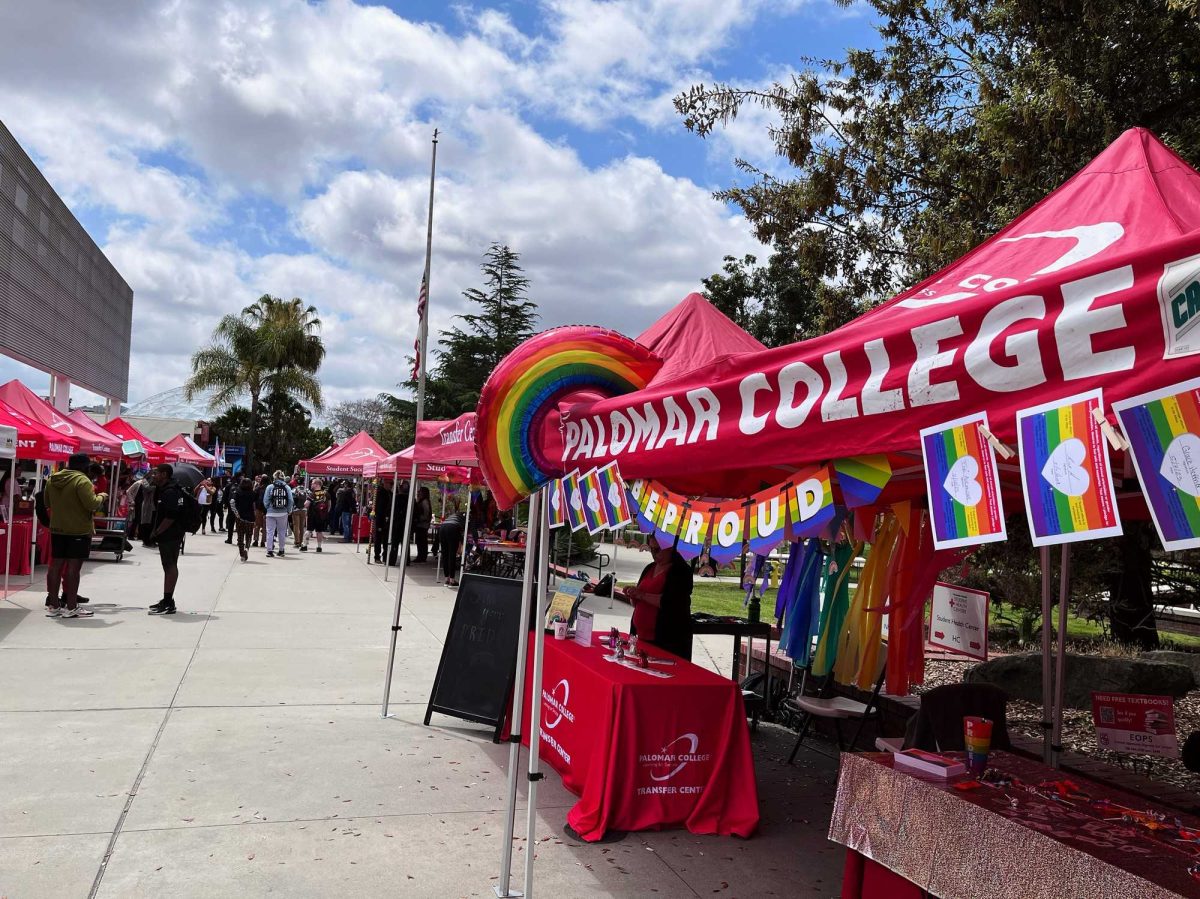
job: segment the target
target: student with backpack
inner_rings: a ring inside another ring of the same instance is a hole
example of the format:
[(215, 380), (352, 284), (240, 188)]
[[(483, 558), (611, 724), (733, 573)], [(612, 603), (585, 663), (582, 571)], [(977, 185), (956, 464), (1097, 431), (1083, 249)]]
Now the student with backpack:
[(288, 519), (294, 509), (294, 497), (284, 478), (283, 472), (278, 470), (273, 473), (273, 482), (263, 490), (263, 503), (266, 521), (266, 538), (267, 558), (276, 556), (275, 546), (278, 546), (277, 555), (282, 558), (285, 554)]
[(149, 607), (149, 614), (176, 614), (174, 592), (178, 579), (178, 560), (185, 535), (199, 530), (201, 508), (195, 497), (189, 493), (175, 480), (171, 463), (160, 463), (154, 470), (155, 499), (156, 511), (153, 529), (148, 542), (157, 545), (164, 574), (163, 600)]
[(306, 513), (308, 502), (308, 495), (303, 484), (293, 480), (289, 484), (292, 490), (293, 498), (293, 510), (291, 514), (291, 526), (294, 548), (300, 551), (307, 551), (304, 542)]
[(321, 478), (313, 478), (308, 498), (307, 521), (308, 533), (305, 541), (301, 548), (303, 552), (307, 551), (309, 539), (316, 537), (316, 552), (321, 554), (323, 540), (331, 515), (330, 497)]

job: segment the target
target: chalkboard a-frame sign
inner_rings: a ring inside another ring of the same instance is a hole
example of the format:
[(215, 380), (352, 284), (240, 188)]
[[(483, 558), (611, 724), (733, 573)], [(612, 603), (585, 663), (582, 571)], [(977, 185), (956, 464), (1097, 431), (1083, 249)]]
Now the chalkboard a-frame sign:
[(520, 631), (521, 581), (466, 573), (462, 578), (424, 720), (428, 726), (433, 712), (494, 726), (493, 742), (498, 742), (512, 691)]

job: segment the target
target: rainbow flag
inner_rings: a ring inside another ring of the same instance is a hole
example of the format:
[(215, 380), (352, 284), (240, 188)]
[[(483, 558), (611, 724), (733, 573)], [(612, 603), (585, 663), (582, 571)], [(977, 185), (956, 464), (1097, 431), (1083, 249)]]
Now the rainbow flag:
[(992, 448), (979, 430), (988, 427), (987, 414), (983, 412), (921, 430), (920, 435), (925, 464), (925, 475), (935, 549), (964, 547), (1007, 539), (996, 459)]
[(1118, 516), (1107, 447), (1101, 428), (1092, 416), (1092, 410), (1102, 408), (1101, 391), (1095, 390), (1018, 412), (1017, 424), (1022, 480), (1033, 545), (1039, 546), (1119, 535), (1122, 529)]
[(1200, 547), (1200, 378), (1114, 403), (1114, 410), (1131, 447), (1131, 451), (1142, 489), (1164, 548), (1169, 551)]
[(636, 510), (636, 522), (640, 531), (647, 534), (654, 533), (656, 521), (661, 514), (661, 497), (664, 489), (655, 482), (642, 480), (634, 481), (629, 490), (630, 497)]
[(788, 520), (788, 491), (787, 484), (781, 484), (751, 496), (747, 526), (747, 537), (750, 550), (755, 554), (766, 555), (785, 538)]
[(589, 534), (594, 535), (609, 526), (606, 511), (607, 507), (603, 499), (603, 489), (597, 469), (593, 468), (579, 478), (579, 484), (583, 506), (583, 514)]
[(838, 477), (845, 505), (850, 509), (873, 504), (877, 499), (892, 476), (892, 468), (887, 456), (883, 454), (857, 456), (835, 460), (833, 465)]
[(572, 531), (580, 530), (586, 526), (586, 521), (580, 487), (580, 474), (578, 470), (574, 470), (563, 478), (564, 491), (566, 499), (566, 517)]
[(749, 504), (746, 500), (732, 500), (709, 508), (709, 528), (711, 543), (709, 551), (710, 557), (716, 562), (724, 564), (739, 556), (746, 536), (746, 521)]
[(553, 529), (563, 526), (566, 522), (566, 499), (563, 479), (554, 479), (547, 485), (548, 495), (548, 516), (549, 528)]
[(656, 483), (655, 487), (659, 497), (659, 513), (656, 518), (653, 532), (658, 539), (661, 545), (673, 545), (680, 534), (685, 520), (685, 512), (690, 504), (687, 498), (673, 493)]
[(835, 508), (833, 503), (831, 475), (828, 466), (822, 465), (799, 470), (787, 484), (788, 533), (787, 539), (793, 541), (822, 534), (834, 518)]
[(625, 486), (616, 462), (612, 462), (597, 471), (602, 489), (601, 495), (606, 507), (606, 517), (609, 523), (607, 527), (618, 528), (627, 525), (631, 520), (631, 511)]

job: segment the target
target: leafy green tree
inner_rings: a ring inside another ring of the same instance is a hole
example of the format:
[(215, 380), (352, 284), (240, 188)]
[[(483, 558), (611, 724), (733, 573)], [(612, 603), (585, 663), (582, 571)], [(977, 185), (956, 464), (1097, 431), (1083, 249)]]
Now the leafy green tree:
[(674, 99), (686, 127), (703, 136), (733, 119), (747, 103), (767, 108), (781, 123), (772, 132), (777, 153), (792, 171), (775, 175), (740, 159), (736, 164), (750, 179), (717, 194), (742, 209), (760, 237), (816, 279), (832, 281), (853, 297), (876, 302), (936, 271), (983, 240), (1064, 181), (1128, 127), (1145, 125), (1190, 161), (1200, 161), (1200, 21), (1196, 0), (867, 0), (878, 16), (879, 49), (851, 49), (839, 60), (803, 59), (801, 73), (765, 88), (698, 84)]
[[(191, 360), (193, 373), (185, 385), (185, 394), (190, 401), (200, 391), (213, 389), (210, 406), (214, 411), (224, 411), (248, 397), (249, 425), (246, 436), (245, 471), (253, 473), (263, 399), (270, 394), (306, 401), (319, 410), (322, 403), (320, 383), (315, 376), (325, 352), (320, 335), (321, 324), (314, 308), (297, 299), (286, 301), (265, 295), (236, 315), (228, 314), (217, 323), (210, 345), (194, 353)], [(277, 436), (281, 423), (277, 423), (273, 429)], [(282, 409), (277, 403), (272, 409)]]
[(480, 311), (455, 316), (464, 324), (443, 332), (438, 342), (440, 346), (436, 368), (427, 380), (425, 417), (429, 419), (453, 418), (476, 407), (481, 390), (488, 376), (500, 361), (521, 343), (532, 335), (538, 317), (536, 303), (527, 298), (529, 282), (519, 264), (519, 254), (507, 246), (493, 243), (486, 252), (481, 267), (483, 287), (464, 290), (463, 297)]

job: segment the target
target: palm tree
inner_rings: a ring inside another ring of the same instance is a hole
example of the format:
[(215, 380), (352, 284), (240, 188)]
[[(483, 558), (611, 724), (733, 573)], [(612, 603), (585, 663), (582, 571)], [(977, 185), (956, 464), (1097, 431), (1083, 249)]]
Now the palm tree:
[(318, 410), (322, 407), (321, 386), (315, 375), (325, 354), (319, 332), (321, 324), (314, 307), (305, 307), (299, 299), (287, 301), (265, 295), (238, 315), (228, 314), (222, 318), (214, 330), (212, 343), (194, 354), (191, 361), (193, 373), (185, 385), (185, 394), (190, 401), (200, 391), (213, 389), (209, 407), (215, 411), (224, 411), (237, 404), (243, 396), (249, 396), (250, 425), (246, 442), (245, 470), (252, 473), (256, 433), (262, 400), (268, 393), (305, 401)]

